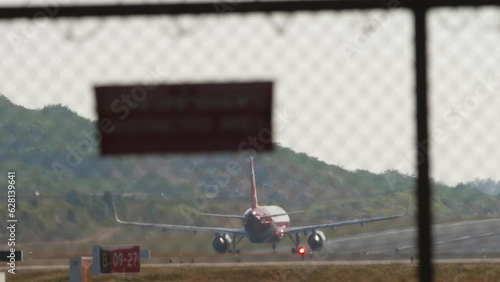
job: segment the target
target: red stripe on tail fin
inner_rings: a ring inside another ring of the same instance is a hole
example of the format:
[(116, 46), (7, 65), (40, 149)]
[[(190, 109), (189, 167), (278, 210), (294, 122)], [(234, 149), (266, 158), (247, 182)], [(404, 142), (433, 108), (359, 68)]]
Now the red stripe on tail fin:
[(255, 178), (254, 167), (253, 163), (253, 159), (254, 158), (250, 157), (251, 175), (251, 189), (252, 205), (252, 209), (253, 209), (257, 208), (258, 204), (257, 199), (256, 189)]

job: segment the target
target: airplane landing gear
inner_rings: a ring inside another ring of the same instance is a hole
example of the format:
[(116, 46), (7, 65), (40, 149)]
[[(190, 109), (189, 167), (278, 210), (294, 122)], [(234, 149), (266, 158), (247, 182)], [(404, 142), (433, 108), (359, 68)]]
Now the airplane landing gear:
[(233, 253), (235, 252), (236, 244), (235, 240), (236, 238), (235, 234), (233, 234), (232, 243), (232, 253)]
[(299, 246), (300, 240), (299, 234), (297, 233), (295, 233), (295, 239), (290, 235), (288, 236), (293, 243), (294, 243), (294, 247), (291, 248), (291, 253), (294, 254), (297, 252)]
[(272, 249), (273, 249), (272, 253), (274, 254), (278, 253), (276, 251), (276, 243), (273, 242), (272, 245)]
[(237, 242), (236, 240), (236, 235), (233, 234), (232, 239), (232, 249), (229, 250), (229, 253), (233, 253), (240, 254), (240, 250), (238, 249), (236, 249), (237, 244), (243, 239), (243, 237), (239, 237)]

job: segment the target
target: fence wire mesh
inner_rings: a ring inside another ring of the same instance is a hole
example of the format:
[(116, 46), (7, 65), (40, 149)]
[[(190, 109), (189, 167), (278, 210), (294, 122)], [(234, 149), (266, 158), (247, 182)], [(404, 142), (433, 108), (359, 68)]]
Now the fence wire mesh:
[[(500, 184), (498, 176), (499, 153), (496, 149), (500, 135), (500, 127), (498, 121), (500, 74), (498, 67), (500, 60), (500, 53), (498, 49), (500, 30), (500, 9), (488, 7), (475, 9), (471, 8), (437, 9), (431, 11), (429, 15), (429, 44), (430, 68), (429, 75), (432, 135), (431, 141), (432, 151), (432, 173), (435, 198), (433, 204), (435, 216), (439, 218), (446, 215), (460, 217), (497, 218), (500, 211)], [(457, 224), (455, 233), (451, 236), (443, 233), (440, 227), (435, 229), (436, 256), (462, 256), (475, 257), (498, 256), (500, 250), (496, 244), (500, 237), (498, 221), (494, 219), (480, 224)]]
[[(211, 234), (186, 234), (161, 230), (121, 227), (115, 223), (111, 200), (115, 201), (121, 216), (127, 220), (191, 225), (241, 227), (241, 222), (202, 217), (199, 212), (242, 214), (250, 205), (250, 181), (247, 153), (99, 157), (94, 123), (96, 118), (93, 87), (97, 85), (272, 80), (275, 97), (273, 121), (277, 146), (275, 152), (255, 154), (257, 189), (260, 203), (280, 205), (288, 211), (305, 210), (303, 215), (291, 216), (291, 226), (307, 225), (394, 214), (409, 209), (410, 216), (390, 221), (324, 231), (328, 240), (322, 251), (307, 258), (313, 260), (383, 258), (407, 259), (418, 254), (413, 224), (415, 184), (414, 131), (414, 56), (412, 15), (406, 10), (381, 11), (265, 13), (183, 16), (86, 17), (81, 19), (1, 20), (0, 25), (2, 59), (0, 65), (2, 170), (18, 172), (19, 239), (34, 258), (62, 254), (56, 242), (76, 242), (61, 255), (84, 251), (92, 244), (139, 243), (162, 254), (179, 252), (206, 253), (211, 251)], [(499, 54), (494, 51), (498, 34), (495, 28), (498, 11), (489, 8), (483, 10), (435, 11), (430, 18), (430, 74), (433, 127), (446, 129), (446, 140), (441, 142), (437, 133), (433, 135), (434, 202), (436, 219), (442, 222), (480, 215), (490, 216), (498, 213), (499, 196), (486, 196), (475, 189), (484, 184), (498, 185), (494, 141), (498, 139), (494, 93), (477, 103), (469, 97), (483, 80), (486, 88), (498, 86), (499, 75), (495, 68)], [(269, 253), (270, 245), (254, 245), (245, 240), (238, 247), (242, 253)], [(448, 249), (456, 247), (448, 240), (455, 229), (443, 228), (436, 232), (435, 243), (447, 240)], [(491, 32), (471, 26), (479, 22), (475, 13), (484, 13), (490, 16)], [(278, 247), (278, 252), (289, 254), (292, 242), (285, 237)], [(476, 104), (460, 121), (461, 112), (453, 112), (457, 103), (469, 108)], [(185, 259), (200, 261), (217, 260), (200, 254)], [(256, 259), (241, 255), (240, 260)], [(301, 235), (305, 245), (308, 234)]]

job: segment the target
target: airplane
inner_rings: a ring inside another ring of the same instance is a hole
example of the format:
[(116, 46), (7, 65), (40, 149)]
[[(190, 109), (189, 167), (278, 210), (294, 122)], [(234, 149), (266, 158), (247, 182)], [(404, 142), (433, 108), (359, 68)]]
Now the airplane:
[(121, 224), (148, 227), (157, 227), (166, 230), (174, 230), (196, 232), (202, 231), (207, 232), (214, 232), (215, 234), (212, 240), (212, 246), (215, 252), (220, 254), (229, 252), (235, 253), (239, 253), (235, 246), (244, 238), (248, 238), (251, 243), (272, 243), (273, 253), (276, 253), (276, 244), (286, 236), (290, 238), (294, 244), (291, 250), (292, 253), (298, 252), (303, 253), (304, 247), (299, 248), (300, 240), (299, 233), (309, 234), (307, 237), (307, 243), (312, 251), (319, 251), (323, 248), (326, 238), (324, 233), (318, 229), (334, 229), (338, 227), (358, 224), (363, 225), (369, 222), (381, 221), (399, 218), (407, 214), (408, 209), (405, 214), (346, 221), (295, 227), (291, 227), (289, 215), (300, 213), (303, 211), (287, 212), (279, 206), (258, 206), (253, 159), (254, 158), (250, 157), (251, 179), (251, 208), (247, 209), (243, 215), (234, 215), (201, 213), (202, 215), (242, 220), (242, 228), (207, 227), (151, 223), (139, 222), (131, 222), (120, 220), (117, 213), (116, 208), (113, 203), (116, 221)]

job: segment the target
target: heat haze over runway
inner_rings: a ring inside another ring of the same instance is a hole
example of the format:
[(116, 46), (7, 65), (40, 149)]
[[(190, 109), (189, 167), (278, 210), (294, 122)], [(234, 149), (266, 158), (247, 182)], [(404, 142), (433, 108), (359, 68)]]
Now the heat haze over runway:
[[(500, 219), (486, 219), (434, 225), (433, 230), (434, 254), (436, 258), (453, 256), (454, 257), (482, 256), (484, 251), (484, 255), (493, 254), (500, 255)], [(416, 240), (417, 228), (411, 227), (356, 235), (352, 236), (332, 237), (327, 243), (325, 249), (330, 252), (338, 254), (350, 254), (359, 253), (371, 255), (397, 255), (397, 251), (401, 255), (411, 255), (417, 253)]]

